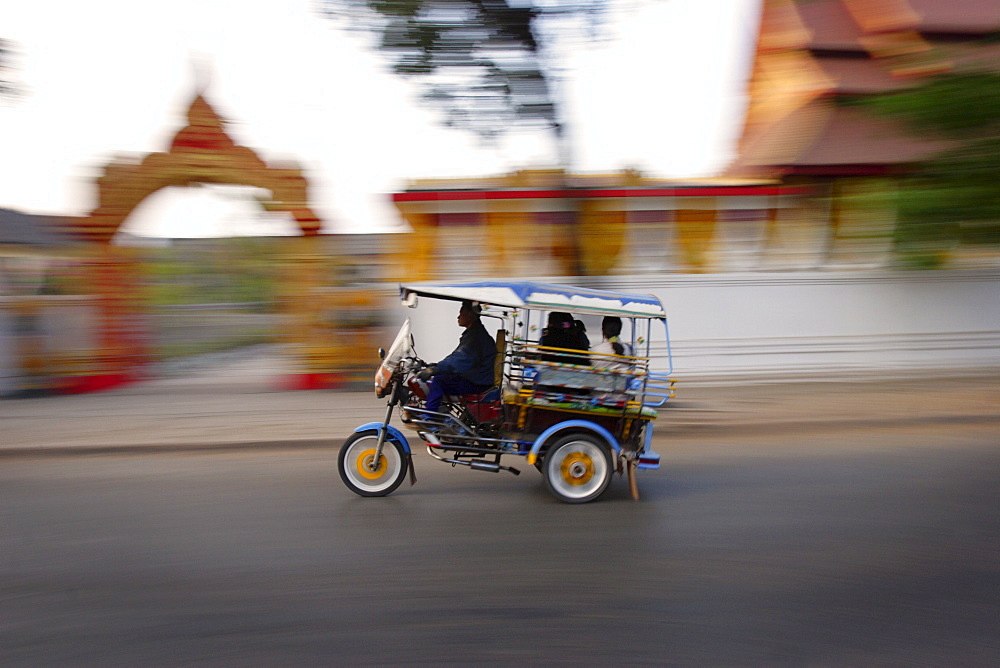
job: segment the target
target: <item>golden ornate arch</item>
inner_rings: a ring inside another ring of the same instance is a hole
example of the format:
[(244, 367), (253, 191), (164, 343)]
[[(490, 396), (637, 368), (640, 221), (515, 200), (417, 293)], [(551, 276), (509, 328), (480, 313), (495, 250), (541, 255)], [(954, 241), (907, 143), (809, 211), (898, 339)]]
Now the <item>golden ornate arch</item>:
[(133, 210), (148, 196), (165, 187), (209, 183), (252, 186), (269, 190), (272, 196), (261, 204), (267, 211), (286, 211), (293, 216), (305, 236), (315, 236), (322, 225), (308, 201), (308, 182), (296, 163), (268, 164), (250, 148), (236, 144), (225, 130), (226, 122), (201, 95), (197, 93), (187, 112), (188, 124), (175, 135), (167, 152), (151, 153), (141, 160), (117, 159), (107, 164), (98, 180), (98, 206), (86, 217), (79, 219), (78, 232), (84, 239), (107, 244)]

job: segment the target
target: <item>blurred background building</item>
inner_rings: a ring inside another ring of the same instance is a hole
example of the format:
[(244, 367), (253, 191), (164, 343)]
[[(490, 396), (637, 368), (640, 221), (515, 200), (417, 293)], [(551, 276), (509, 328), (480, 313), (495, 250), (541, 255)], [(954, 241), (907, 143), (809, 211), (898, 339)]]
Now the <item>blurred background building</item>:
[(415, 181), (406, 191), (393, 194), (393, 201), (412, 230), (412, 251), (400, 259), (402, 274), (413, 279), (456, 278), (474, 273), (485, 276), (594, 276), (752, 270), (764, 267), (772, 259), (767, 243), (774, 230), (787, 216), (786, 211), (806, 206), (809, 189), (760, 180), (716, 179), (673, 181), (648, 178), (632, 170), (610, 175), (573, 175), (560, 170), (526, 170), (495, 178)]
[[(604, 174), (577, 173), (562, 167), (523, 169), (488, 177), (414, 180), (390, 197), (399, 215), (399, 234), (323, 234), (304, 170), (292, 160), (270, 161), (234, 140), (202, 89), (193, 94), (184, 123), (160, 152), (111, 159), (93, 181), (95, 207), (86, 217), (42, 217), (0, 209), (0, 394), (46, 391), (90, 391), (142, 377), (163, 360), (261, 344), (280, 345), (288, 388), (340, 387), (369, 382), (376, 349), (399, 318), (392, 305), (397, 281), (514, 277), (537, 278), (659, 294), (671, 311), (676, 365), (687, 374), (836, 372), (879, 369), (978, 368), (1000, 365), (1000, 245), (960, 234), (935, 247), (937, 272), (900, 271), (901, 194), (923, 165), (956, 145), (956, 139), (918, 132), (867, 103), (889, 93), (915, 89), (947, 72), (1000, 71), (1000, 43), (985, 38), (1000, 31), (1000, 2), (981, 0), (762, 0), (744, 124), (733, 163), (715, 178), (665, 179), (630, 169)], [(299, 236), (146, 241), (130, 237), (121, 227), (147, 197), (165, 188), (220, 184), (257, 189), (260, 209), (291, 220)]]
[[(763, 0), (745, 119), (736, 158), (721, 177), (694, 182), (661, 180), (630, 171), (601, 176), (569, 174), (559, 170), (525, 170), (493, 178), (415, 181), (392, 199), (414, 231), (416, 249), (406, 264), (406, 275), (426, 277), (451, 276), (452, 267), (478, 267), (484, 275), (589, 275), (884, 267), (898, 262), (894, 246), (900, 185), (919, 164), (956, 145), (943, 137), (919, 133), (863, 104), (866, 99), (919, 86), (935, 75), (969, 69), (1000, 72), (1000, 43), (986, 38), (1000, 31), (1000, 4), (981, 0), (894, 0), (886, 3), (861, 0)], [(959, 244), (948, 249), (945, 266), (1000, 266), (997, 245)]]
[[(763, 0), (756, 52), (749, 88), (749, 105), (737, 156), (726, 175), (775, 179), (783, 185), (808, 185), (813, 193), (804, 216), (797, 222), (798, 234), (814, 237), (816, 247), (826, 265), (880, 265), (892, 259), (889, 254), (897, 217), (897, 188), (922, 163), (957, 144), (937, 134), (921, 133), (865, 104), (866, 100), (920, 86), (936, 75), (967, 71), (1000, 72), (1000, 3), (984, 0), (892, 0), (884, 3), (865, 0)], [(962, 245), (950, 250), (947, 260), (954, 267), (985, 261), (996, 264), (996, 249)]]

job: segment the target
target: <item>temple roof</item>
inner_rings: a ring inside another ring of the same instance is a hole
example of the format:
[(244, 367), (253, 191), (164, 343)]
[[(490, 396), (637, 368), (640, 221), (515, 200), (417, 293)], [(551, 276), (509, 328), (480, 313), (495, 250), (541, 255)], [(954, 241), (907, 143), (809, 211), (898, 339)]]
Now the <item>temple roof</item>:
[(909, 0), (909, 3), (920, 17), (918, 28), (924, 32), (959, 33), (981, 35), (1000, 30), (1000, 3), (996, 0)]
[[(793, 3), (803, 27), (811, 33), (807, 48), (818, 50), (866, 50), (865, 37), (895, 32), (914, 31), (921, 33), (983, 35), (1000, 30), (1000, 3), (995, 0), (882, 0), (875, 2), (868, 0), (799, 0)], [(783, 8), (779, 14), (788, 14)], [(783, 21), (789, 23), (787, 16)]]
[(847, 57), (828, 57), (819, 60), (819, 65), (835, 84), (835, 92), (839, 94), (851, 95), (879, 93), (901, 88), (912, 85), (912, 79), (896, 76), (874, 59), (866, 57), (859, 58)]
[(798, 2), (794, 3), (805, 27), (812, 33), (807, 48), (829, 50), (848, 50), (865, 51), (859, 39), (862, 33), (841, 1), (818, 1), (816, 2)]
[(949, 142), (914, 137), (904, 132), (896, 123), (872, 116), (861, 110), (848, 108), (835, 108), (828, 117), (821, 133), (796, 157), (787, 164), (799, 166), (818, 165), (827, 166), (831, 165), (892, 164), (908, 163), (924, 159), (949, 147)]
[(983, 36), (1000, 28), (1000, 0), (762, 0), (760, 25), (746, 120), (739, 144), (739, 155), (725, 174), (731, 176), (777, 177), (791, 169), (804, 174), (814, 165), (818, 174), (834, 174), (834, 167), (865, 165), (886, 168), (923, 159), (948, 145), (907, 134), (899, 125), (858, 108), (845, 108), (835, 101), (844, 96), (865, 96), (894, 91), (920, 82), (922, 76), (960, 67), (1000, 68), (1000, 45), (981, 45), (966, 37)]

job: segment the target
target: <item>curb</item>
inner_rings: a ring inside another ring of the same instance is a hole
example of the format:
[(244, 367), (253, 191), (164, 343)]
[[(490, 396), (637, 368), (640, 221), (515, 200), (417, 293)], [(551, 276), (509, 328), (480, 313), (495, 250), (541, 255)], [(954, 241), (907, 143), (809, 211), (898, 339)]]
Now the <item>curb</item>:
[(664, 433), (689, 436), (694, 430), (700, 435), (725, 434), (729, 433), (754, 434), (792, 430), (806, 431), (825, 430), (847, 430), (863, 428), (883, 428), (913, 426), (929, 426), (955, 424), (986, 424), (1000, 422), (1000, 414), (946, 414), (915, 417), (881, 418), (819, 419), (814, 420), (806, 419), (799, 420), (789, 419), (771, 422), (753, 422), (715, 423), (710, 421), (677, 425), (661, 424), (654, 434), (663, 435)]
[(4, 448), (0, 449), (0, 459), (9, 458), (33, 458), (53, 456), (63, 457), (70, 456), (137, 455), (152, 455), (191, 452), (214, 453), (238, 452), (248, 450), (290, 451), (320, 449), (325, 447), (340, 446), (341, 440), (336, 438), (315, 438), (311, 439), (233, 442), (169, 443), (106, 445), (50, 446), (29, 446)]
[[(277, 440), (99, 445), (57, 446), (29, 446), (0, 448), (0, 459), (82, 456), (126, 456), (183, 453), (229, 453), (247, 451), (295, 451), (329, 449), (335, 452), (342, 441), (338, 435), (326, 438), (281, 439)], [(701, 437), (735, 434), (751, 434), (758, 435), (776, 432), (825, 430), (832, 431), (918, 426), (936, 426), (954, 424), (988, 424), (1000, 422), (1000, 414), (938, 415), (881, 419), (871, 418), (857, 419), (783, 420), (771, 422), (746, 422), (722, 423), (710, 422), (662, 425), (655, 431), (654, 439), (672, 436)]]

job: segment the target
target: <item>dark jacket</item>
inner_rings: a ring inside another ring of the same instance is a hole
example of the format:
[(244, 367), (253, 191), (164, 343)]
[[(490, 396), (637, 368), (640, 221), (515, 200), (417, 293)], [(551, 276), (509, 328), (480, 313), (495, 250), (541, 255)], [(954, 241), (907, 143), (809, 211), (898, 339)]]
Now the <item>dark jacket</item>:
[(496, 354), (496, 344), (481, 322), (465, 329), (462, 334), (457, 348), (445, 358), (435, 365), (438, 372), (456, 374), (475, 384), (483, 386), (492, 386), (494, 382), (494, 362)]
[[(580, 333), (574, 328), (546, 328), (539, 342), (541, 346), (565, 349), (582, 350), (589, 350), (589, 344), (585, 334)], [(589, 365), (590, 361), (588, 356), (578, 357), (570, 356), (565, 353), (548, 353), (539, 355), (542, 360), (566, 364)]]

